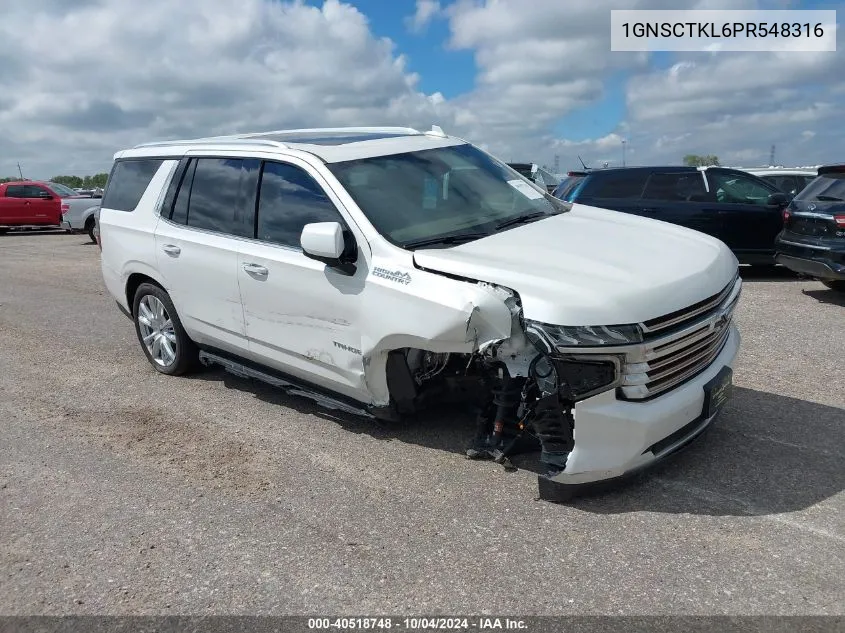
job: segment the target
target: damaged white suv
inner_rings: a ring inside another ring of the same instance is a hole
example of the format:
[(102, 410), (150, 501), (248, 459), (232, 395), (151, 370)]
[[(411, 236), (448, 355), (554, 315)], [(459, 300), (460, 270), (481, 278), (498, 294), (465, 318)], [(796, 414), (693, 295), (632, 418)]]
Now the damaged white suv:
[(611, 479), (637, 471), (688, 444), (710, 424), (730, 392), (731, 368), (741, 340), (732, 318), (741, 290), (737, 261), (727, 246), (712, 237), (667, 223), (560, 201), (475, 146), (433, 128), (428, 133), (406, 128), (297, 130), (146, 144), (117, 153), (98, 219), (105, 285), (134, 323), (143, 351), (154, 368), (165, 374), (183, 374), (201, 362), (265, 381), (337, 409), (375, 417), (401, 418), (434, 403), (456, 402), (475, 407), (479, 431), (467, 455), (505, 460), (527, 434), (538, 440), (548, 472), (540, 477), (542, 494)]

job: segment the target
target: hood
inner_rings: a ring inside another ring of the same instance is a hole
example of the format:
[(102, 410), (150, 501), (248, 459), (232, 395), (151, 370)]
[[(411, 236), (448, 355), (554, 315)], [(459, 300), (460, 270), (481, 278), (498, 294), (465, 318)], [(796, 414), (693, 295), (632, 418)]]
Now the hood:
[(422, 268), (504, 286), (519, 293), (526, 318), (556, 325), (611, 325), (641, 322), (685, 308), (722, 290), (736, 275), (738, 263), (731, 251), (719, 240), (699, 232), (664, 222), (574, 203), (571, 211), (465, 244), (443, 249), (420, 249), (414, 252), (415, 263)]

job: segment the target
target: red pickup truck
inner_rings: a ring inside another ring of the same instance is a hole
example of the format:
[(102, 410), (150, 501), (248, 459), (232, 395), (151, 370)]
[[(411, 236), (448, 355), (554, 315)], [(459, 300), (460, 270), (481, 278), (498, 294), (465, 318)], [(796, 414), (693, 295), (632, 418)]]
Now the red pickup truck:
[(10, 228), (18, 228), (27, 226), (49, 227), (62, 225), (62, 215), (69, 210), (69, 205), (64, 199), (78, 196), (72, 189), (56, 183), (33, 181), (16, 181), (14, 182), (0, 183), (0, 233), (5, 232)]

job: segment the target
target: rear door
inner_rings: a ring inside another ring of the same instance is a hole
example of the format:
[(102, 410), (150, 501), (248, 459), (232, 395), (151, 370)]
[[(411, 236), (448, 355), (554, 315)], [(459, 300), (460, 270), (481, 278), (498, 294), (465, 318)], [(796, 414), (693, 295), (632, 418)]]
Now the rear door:
[(712, 196), (707, 190), (703, 174), (699, 170), (673, 171), (652, 171), (647, 181), (643, 196), (643, 215), (696, 230), (720, 239), (724, 240), (724, 228), (721, 217), (712, 207)]
[(723, 224), (723, 240), (734, 252), (751, 257), (756, 256), (767, 256), (773, 254), (775, 238), (782, 228), (782, 207), (766, 205), (769, 195), (779, 191), (774, 185), (750, 174), (726, 169), (710, 168), (705, 171), (714, 200), (708, 208), (719, 215)]
[(26, 214), (26, 205), (28, 201), (24, 196), (25, 189), (25, 185), (0, 185), (0, 225), (7, 224), (15, 225), (21, 223)]
[(166, 202), (155, 232), (155, 248), (157, 265), (186, 330), (197, 343), (244, 356), (248, 348), (238, 278), (238, 253), (244, 237), (252, 235), (251, 219), (244, 211), (254, 205), (259, 161), (236, 157), (196, 156), (182, 163), (174, 176), (172, 202)]

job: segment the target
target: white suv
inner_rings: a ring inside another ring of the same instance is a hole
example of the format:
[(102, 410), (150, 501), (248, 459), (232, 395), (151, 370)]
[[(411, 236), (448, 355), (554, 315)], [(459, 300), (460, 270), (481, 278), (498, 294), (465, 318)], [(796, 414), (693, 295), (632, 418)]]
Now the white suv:
[(134, 323), (143, 351), (157, 372), (182, 375), (201, 362), (274, 384), (334, 408), (369, 416), (399, 418), (434, 402), (471, 404), (478, 413), (479, 432), (467, 455), (504, 460), (525, 431), (538, 438), (548, 472), (540, 477), (541, 495), (565, 497), (582, 485), (632, 473), (685, 446), (709, 425), (730, 392), (731, 369), (741, 341), (731, 319), (741, 291), (737, 260), (722, 241), (675, 225), (558, 200), (482, 150), (435, 127), (428, 133), (405, 128), (298, 130), (147, 144), (117, 153), (98, 219), (105, 285)]

